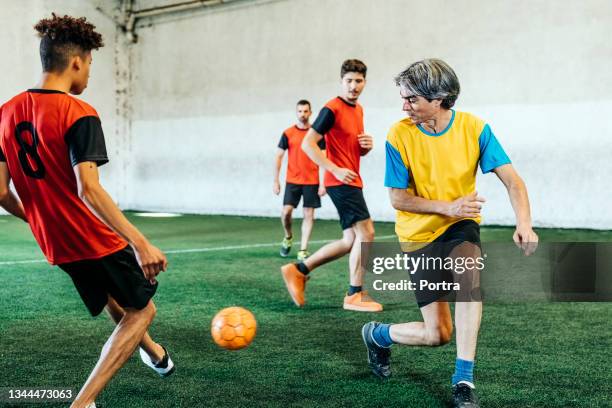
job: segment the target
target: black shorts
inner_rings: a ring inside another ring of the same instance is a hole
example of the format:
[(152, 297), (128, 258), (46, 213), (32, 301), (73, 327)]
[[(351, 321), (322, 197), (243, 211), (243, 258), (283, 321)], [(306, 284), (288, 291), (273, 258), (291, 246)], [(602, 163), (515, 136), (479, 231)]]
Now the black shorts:
[[(461, 291), (458, 293), (442, 286), (438, 289), (420, 289), (420, 283), (425, 280), (435, 285), (457, 281), (456, 274), (451, 270), (434, 268), (419, 268), (409, 275), (411, 280), (417, 286), (414, 291), (419, 308), (439, 300), (450, 300), (461, 301), (476, 300), (480, 293), (476, 290), (472, 290), (472, 285), (477, 282), (465, 281), (471, 279), (473, 275), (462, 276)], [(481, 252), (479, 224), (472, 220), (462, 220), (452, 225), (440, 236), (423, 248), (408, 253), (411, 257), (436, 258), (446, 259), (457, 246), (466, 242), (474, 243), (477, 248), (473, 248), (479, 254), (469, 255), (477, 257)]]
[(320, 197), (318, 194), (319, 185), (304, 185), (287, 183), (285, 187), (284, 199), (283, 200), (283, 205), (289, 205), (295, 208), (297, 207), (303, 195), (303, 207), (310, 208), (321, 208), (321, 202)]
[(136, 259), (133, 249), (129, 245), (123, 249), (100, 259), (79, 261), (57, 265), (63, 270), (69, 274), (82, 299), (92, 316), (96, 316), (100, 314), (108, 302), (109, 294), (121, 306), (125, 308), (134, 308), (140, 310), (146, 307), (149, 301), (155, 293), (157, 288), (157, 283), (151, 284), (146, 278)]
[(358, 222), (369, 219), (370, 215), (364, 198), (362, 189), (358, 187), (346, 185), (341, 185), (337, 186), (328, 187), (327, 192), (338, 212), (341, 226), (343, 230), (348, 229)]

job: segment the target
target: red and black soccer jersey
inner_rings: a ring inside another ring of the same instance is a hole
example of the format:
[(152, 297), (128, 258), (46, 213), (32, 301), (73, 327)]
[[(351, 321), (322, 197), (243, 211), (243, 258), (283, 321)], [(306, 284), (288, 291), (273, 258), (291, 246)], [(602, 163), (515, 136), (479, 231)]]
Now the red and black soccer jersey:
[[(325, 136), (327, 157), (331, 161), (336, 165), (342, 168), (347, 168), (358, 174), (358, 177), (348, 185), (363, 188), (363, 183), (359, 173), (360, 165), (361, 149), (358, 140), (358, 135), (364, 133), (363, 116), (363, 110), (360, 104), (351, 104), (339, 97), (337, 97), (327, 102), (319, 114), (316, 120), (312, 126), (318, 133)], [(325, 172), (324, 183), (326, 187), (342, 185), (344, 184), (335, 178), (330, 172)]]
[(103, 132), (97, 113), (90, 105), (63, 92), (50, 90), (29, 90), (18, 95), (0, 107), (0, 142), (1, 160), (6, 162), (17, 193), (24, 206), (26, 216), (35, 238), (50, 263), (60, 264), (89, 259), (98, 259), (122, 249), (127, 243), (91, 212), (78, 195), (77, 181), (73, 168), (78, 163), (89, 161), (102, 165), (108, 162)]
[[(308, 130), (309, 129), (301, 129), (294, 125), (283, 132), (279, 142), (278, 147), (288, 151), (288, 164), (286, 176), (286, 183), (302, 185), (319, 185), (319, 166), (311, 160), (305, 153), (301, 147), (302, 142)], [(321, 140), (318, 145), (321, 149), (325, 149), (325, 141)]]

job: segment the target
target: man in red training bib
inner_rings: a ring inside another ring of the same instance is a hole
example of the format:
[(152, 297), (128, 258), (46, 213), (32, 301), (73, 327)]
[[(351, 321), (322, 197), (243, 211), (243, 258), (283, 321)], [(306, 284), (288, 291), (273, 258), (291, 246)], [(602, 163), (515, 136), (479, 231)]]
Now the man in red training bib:
[[(280, 269), (291, 298), (299, 308), (305, 304), (305, 285), (309, 273), (317, 267), (350, 253), (349, 262), (350, 283), (348, 292), (344, 298), (343, 306), (345, 310), (368, 312), (382, 311), (382, 305), (374, 301), (362, 288), (364, 270), (361, 264), (361, 243), (374, 241), (374, 226), (362, 193), (363, 183), (359, 173), (360, 158), (368, 153), (373, 147), (372, 137), (364, 132), (363, 111), (358, 99), (365, 86), (367, 67), (361, 60), (351, 59), (343, 63), (341, 69), (341, 78), (342, 94), (326, 103), (302, 143), (302, 148), (313, 161), (326, 170), (324, 183), (328, 193), (338, 212), (343, 233), (343, 238), (325, 245), (308, 258), (296, 264), (287, 264)], [(326, 156), (321, 150), (317, 143), (325, 137)]]
[[(92, 58), (91, 51), (103, 46), (102, 37), (85, 18), (59, 17), (53, 14), (51, 18), (42, 20), (34, 26), (41, 39), (40, 50), (43, 73), (39, 86), (21, 93), (0, 107), (0, 205), (10, 213), (28, 222), (35, 238), (48, 261), (67, 272), (90, 313), (95, 316), (106, 309), (118, 325), (104, 346), (98, 362), (74, 401), (72, 407), (95, 407), (95, 399), (112, 377), (125, 364), (139, 344), (142, 361), (163, 377), (174, 372), (174, 365), (165, 348), (152, 340), (147, 331), (156, 313), (155, 306), (151, 300), (157, 289), (156, 276), (168, 266), (165, 255), (148, 241), (125, 217), (99, 182), (98, 167), (108, 162), (101, 122), (94, 108), (71, 95), (80, 95), (87, 86)], [(8, 188), (12, 178), (17, 196)]]
[[(301, 244), (297, 256), (298, 261), (303, 261), (310, 255), (308, 251), (308, 243), (311, 235), (314, 222), (314, 210), (321, 207), (320, 196), (325, 195), (325, 188), (319, 184), (319, 166), (306, 155), (301, 148), (303, 140), (310, 127), (309, 119), (312, 113), (310, 102), (306, 100), (299, 100), (296, 106), (296, 114), (298, 122), (284, 131), (280, 139), (275, 159), (273, 191), (276, 195), (280, 194), (279, 174), (283, 157), (286, 151), (288, 152), (288, 162), (286, 176), (286, 181), (281, 220), (285, 234), (281, 247), (280, 255), (286, 258), (289, 254), (293, 243), (292, 226), (292, 214), (303, 196), (303, 218), (301, 232)], [(318, 145), (320, 149), (325, 150), (325, 143), (322, 138)]]

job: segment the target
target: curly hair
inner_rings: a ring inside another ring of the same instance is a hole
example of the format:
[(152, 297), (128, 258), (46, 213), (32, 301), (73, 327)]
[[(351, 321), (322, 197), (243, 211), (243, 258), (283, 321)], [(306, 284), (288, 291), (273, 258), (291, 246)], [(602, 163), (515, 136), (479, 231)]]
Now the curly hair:
[(98, 49), (104, 46), (102, 35), (94, 30), (96, 26), (87, 21), (85, 17), (77, 18), (66, 15), (59, 17), (53, 12), (51, 18), (41, 19), (34, 27), (41, 39), (40, 48), (40, 55), (44, 72), (59, 72), (64, 70), (68, 65), (70, 57), (77, 55), (83, 56), (86, 53), (94, 49)]

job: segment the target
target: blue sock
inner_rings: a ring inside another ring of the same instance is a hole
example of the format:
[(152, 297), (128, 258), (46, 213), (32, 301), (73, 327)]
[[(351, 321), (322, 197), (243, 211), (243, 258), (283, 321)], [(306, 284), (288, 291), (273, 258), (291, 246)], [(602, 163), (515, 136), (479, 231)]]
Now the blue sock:
[(348, 294), (349, 296), (362, 291), (362, 286), (354, 286), (350, 285), (349, 288)]
[(375, 328), (372, 332), (372, 337), (375, 343), (379, 346), (384, 348), (388, 348), (394, 343), (390, 336), (390, 324), (381, 324)]
[(452, 386), (462, 381), (466, 381), (472, 384), (474, 383), (473, 374), (474, 365), (474, 361), (470, 361), (464, 360), (457, 358), (456, 363), (455, 372), (452, 377)]

